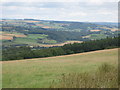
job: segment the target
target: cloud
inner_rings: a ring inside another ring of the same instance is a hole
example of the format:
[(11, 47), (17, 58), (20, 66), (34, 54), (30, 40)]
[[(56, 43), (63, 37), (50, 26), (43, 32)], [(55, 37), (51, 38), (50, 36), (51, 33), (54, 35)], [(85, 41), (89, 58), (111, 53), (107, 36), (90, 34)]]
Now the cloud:
[(1, 0), (1, 2), (88, 2), (95, 3), (93, 2), (97, 3), (108, 2), (119, 2), (119, 0)]
[[(2, 4), (3, 18), (31, 18), (47, 20), (55, 20), (78, 21), (95, 21), (99, 22), (104, 21), (113, 21), (113, 22), (117, 21), (118, 16), (117, 18), (118, 13), (117, 9), (118, 8), (117, 3), (118, 2), (105, 2), (102, 0), (100, 1), (98, 0), (94, 2), (94, 0), (90, 0), (89, 2), (3, 2)], [(19, 0), (22, 1), (24, 0)]]

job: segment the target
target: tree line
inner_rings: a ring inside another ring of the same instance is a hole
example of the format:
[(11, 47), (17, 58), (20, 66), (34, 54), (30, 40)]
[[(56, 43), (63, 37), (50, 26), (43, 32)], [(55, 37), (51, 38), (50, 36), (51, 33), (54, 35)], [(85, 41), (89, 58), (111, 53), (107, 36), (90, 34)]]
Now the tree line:
[(119, 43), (120, 37), (119, 35), (118, 37), (102, 39), (100, 40), (86, 41), (82, 43), (66, 44), (64, 46), (58, 47), (53, 47), (42, 49), (37, 49), (33, 50), (32, 48), (24, 46), (20, 47), (12, 47), (5, 49), (2, 50), (2, 59), (3, 61), (12, 60), (16, 60), (25, 59), (36, 58), (49, 57), (54, 56), (65, 55), (79, 53), (92, 51), (99, 50), (114, 48), (116, 48), (120, 47), (120, 41)]

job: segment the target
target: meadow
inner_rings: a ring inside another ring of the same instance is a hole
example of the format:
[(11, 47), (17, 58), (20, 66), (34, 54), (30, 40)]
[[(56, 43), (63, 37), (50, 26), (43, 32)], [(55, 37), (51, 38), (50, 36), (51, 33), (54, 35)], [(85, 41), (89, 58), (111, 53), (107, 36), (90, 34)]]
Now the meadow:
[[(59, 85), (59, 82), (61, 86), (61, 82), (58, 80), (62, 78), (60, 77), (64, 74), (66, 79), (66, 75), (69, 74), (73, 77), (74, 73), (75, 73), (79, 75), (79, 73), (91, 73), (95, 75), (95, 71), (102, 65), (104, 65), (104, 63), (109, 64), (113, 66), (117, 67), (118, 55), (118, 50), (117, 48), (115, 49), (111, 49), (95, 51), (91, 52), (74, 54), (69, 55), (52, 57), (44, 58), (29, 59), (23, 60), (8, 61), (4, 61), (2, 64), (2, 68), (3, 72), (2, 71), (3, 79), (3, 88), (48, 88), (52, 86), (53, 85), (53, 81)], [(53, 86), (56, 87), (60, 87), (58, 86)], [(111, 75), (110, 73), (109, 75)], [(66, 80), (65, 78), (64, 80)]]
[[(77, 43), (81, 43), (81, 41), (68, 41), (61, 43), (57, 43), (57, 41), (56, 40), (48, 39), (47, 40), (48, 35), (42, 34), (31, 34), (25, 35), (21, 33), (13, 32), (10, 33), (10, 32), (0, 32), (1, 34), (0, 34), (2, 38), (0, 39), (5, 42), (2, 44), (7, 45), (22, 44), (26, 44), (36, 46), (50, 47), (53, 46), (63, 46), (65, 44), (77, 42)], [(11, 42), (6, 40), (13, 40)], [(16, 36), (15, 37), (15, 38), (12, 37)], [(42, 41), (39, 40), (40, 38), (41, 40)], [(1, 33), (5, 33), (3, 34)]]
[(98, 39), (96, 40), (100, 39), (103, 39), (107, 37), (107, 35), (101, 34), (105, 32), (103, 32), (100, 34), (92, 34), (85, 36), (82, 37), (84, 38), (88, 38), (92, 40), (94, 39), (94, 40)]

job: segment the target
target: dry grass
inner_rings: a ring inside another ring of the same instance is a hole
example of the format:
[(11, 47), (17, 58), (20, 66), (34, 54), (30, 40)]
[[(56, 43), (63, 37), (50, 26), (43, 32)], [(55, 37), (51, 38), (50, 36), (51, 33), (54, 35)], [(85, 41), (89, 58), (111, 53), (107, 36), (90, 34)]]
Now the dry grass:
[(92, 32), (97, 32), (102, 30), (89, 30)]
[(14, 38), (11, 36), (4, 36), (0, 35), (0, 40), (12, 40)]
[(46, 26), (41, 27), (44, 28), (51, 28), (53, 27)]
[(118, 31), (118, 28), (114, 28), (116, 29), (111, 29), (111, 31)]
[(50, 87), (52, 81), (55, 80), (59, 80), (57, 79), (61, 77), (61, 74), (65, 74), (65, 75), (70, 73), (82, 73), (87, 72), (87, 73), (91, 72), (91, 73), (95, 71), (102, 63), (108, 63), (112, 65), (116, 65), (117, 67), (118, 53), (118, 49), (112, 49), (108, 50), (102, 50), (93, 52), (89, 52), (85, 54), (80, 54), (74, 55), (76, 54), (69, 56), (70, 55), (62, 56), (53, 57), (45, 58), (40, 58), (23, 60), (11, 61), (6, 61), (2, 63), (2, 67), (3, 71), (2, 73), (3, 77), (3, 88), (46, 88)]
[(62, 46), (66, 44), (70, 44), (71, 42), (71, 44), (76, 43), (82, 43), (82, 41), (66, 41), (66, 42), (58, 44), (47, 44), (49, 45), (42, 44), (39, 46), (47, 47), (60, 46)]
[(26, 35), (22, 34), (1, 34), (4, 36), (11, 36), (14, 37), (12, 36), (21, 37), (26, 37)]
[(12, 34), (4, 32), (0, 32), (0, 40), (12, 40), (14, 36), (17, 37), (26, 37), (26, 35), (22, 34)]
[(110, 29), (112, 31), (118, 31), (118, 28), (114, 28), (102, 27), (104, 29)]
[(36, 24), (36, 26), (45, 26), (42, 24)]
[(105, 63), (101, 65), (98, 69), (98, 70), (93, 73), (94, 72), (84, 73), (77, 73), (63, 74), (61, 77), (56, 83), (54, 80), (51, 86), (51, 88), (118, 88), (118, 74), (117, 70), (118, 72), (116, 65), (115, 67), (109, 64)]

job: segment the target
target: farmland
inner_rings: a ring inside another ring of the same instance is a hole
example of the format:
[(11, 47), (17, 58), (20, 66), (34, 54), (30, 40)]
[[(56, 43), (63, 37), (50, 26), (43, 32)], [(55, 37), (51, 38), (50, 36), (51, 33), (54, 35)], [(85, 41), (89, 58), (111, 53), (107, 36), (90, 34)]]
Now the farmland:
[[(10, 44), (8, 45), (13, 44), (26, 44), (36, 46), (48, 47), (57, 46), (63, 46), (64, 44), (73, 43), (81, 43), (81, 41), (68, 41), (61, 43), (57, 43), (57, 41), (55, 40), (51, 40), (47, 39), (47, 36), (49, 35), (41, 34), (30, 34), (26, 35), (19, 33), (11, 32), (13, 33), (5, 32), (1, 32), (4, 34), (1, 34), (2, 39), (1, 37), (1, 39), (5, 41), (8, 40), (12, 40), (12, 42), (9, 42), (5, 43), (6, 45)], [(15, 37), (14, 39), (12, 38)]]
[(4, 43), (7, 45), (10, 44), (8, 45), (13, 44), (26, 44), (36, 46), (48, 47), (57, 46), (63, 46), (64, 44), (73, 43), (78, 42), (76, 43), (81, 43), (81, 41), (67, 41), (62, 43), (58, 43), (56, 42), (58, 41), (54, 40), (47, 39), (48, 35), (42, 34), (31, 34), (25, 35), (21, 33), (13, 32), (1, 32), (1, 34), (0, 34), (2, 38), (0, 39), (4, 41), (11, 40), (13, 41), (11, 42)]
[(17, 33), (13, 32), (9, 33), (11, 32), (0, 32), (0, 37), (3, 37), (0, 39), (5, 40), (13, 40), (13, 37), (25, 37), (27, 36), (21, 33)]
[(2, 71), (3, 77), (3, 88), (45, 88), (50, 87), (50, 86), (54, 79), (57, 82), (59, 78), (60, 78), (62, 74), (75, 73), (80, 73), (87, 72), (94, 73), (94, 72), (101, 64), (105, 63), (110, 64), (114, 66), (117, 66), (118, 56), (118, 49), (116, 48), (117, 49), (112, 49), (96, 51), (92, 52), (76, 54), (61, 56), (51, 57), (45, 58), (29, 59), (18, 61), (19, 60), (13, 61), (6, 61), (2, 63), (3, 73)]
[(65, 41), (67, 42), (56, 44), (47, 44), (49, 45), (42, 44), (39, 46), (47, 47), (60, 46), (64, 46), (65, 44), (69, 44), (78, 43), (82, 43), (82, 41)]
[[(118, 66), (117, 65), (118, 47), (118, 42), (117, 42), (119, 37), (116, 37), (120, 31), (114, 30), (118, 27), (113, 25), (114, 26), (100, 25), (91, 23), (79, 22), (50, 21), (38, 20), (5, 20), (1, 21), (2, 24), (2, 28), (0, 34), (3, 38), (0, 39), (4, 42), (2, 43), (3, 49), (2, 61), (3, 67), (2, 65), (3, 73), (2, 71), (3, 79), (3, 88), (47, 88), (52, 86), (53, 87), (59, 87), (63, 86), (63, 88), (67, 86), (74, 87), (70, 83), (72, 81), (68, 81), (64, 82), (64, 78), (60, 83), (61, 77), (63, 75), (65, 75), (65, 78), (71, 78), (68, 80), (70, 80), (74, 79), (70, 76), (76, 75), (76, 77), (80, 73), (86, 73), (93, 74), (89, 76), (92, 77), (92, 75), (97, 75), (95, 74), (100, 65), (105, 65), (106, 68), (110, 65), (106, 66), (108, 63), (114, 67)], [(106, 85), (105, 87), (115, 86), (116, 87), (116, 73), (118, 73), (114, 70), (112, 70), (116, 72), (108, 75), (112, 75), (108, 78), (108, 81), (112, 78), (115, 80), (109, 83), (107, 82), (104, 82), (104, 78), (99, 80), (103, 80), (103, 81), (99, 83), (99, 87), (103, 87), (102, 83)], [(76, 80), (73, 80), (74, 82), (76, 84)], [(110, 50), (102, 50), (104, 49), (108, 49)], [(117, 48), (115, 49), (110, 49), (111, 48)], [(96, 50), (100, 50), (101, 51), (96, 51)], [(67, 76), (69, 74), (70, 77)], [(115, 77), (114, 79), (113, 77), (114, 75)], [(84, 82), (84, 78), (82, 78), (83, 80)], [(105, 27), (107, 28), (102, 28)], [(108, 37), (110, 38), (105, 38)], [(13, 60), (15, 61), (10, 61)]]
[(92, 40), (94, 40), (103, 39), (107, 37), (107, 35), (101, 34), (91, 34), (89, 35), (81, 37), (84, 38), (88, 38)]
[(6, 19), (0, 21), (1, 28), (0, 29), (1, 31), (0, 36), (3, 41), (3, 47), (6, 47), (18, 45), (24, 45), (36, 47), (37, 46), (45, 47), (58, 46), (64, 45), (65, 43), (70, 41), (73, 42), (82, 42), (91, 40), (95, 40), (102, 39), (108, 37), (112, 37), (117, 36), (117, 35), (119, 32), (117, 28), (117, 25), (113, 24), (115, 25), (110, 24), (106, 25), (102, 24), (102, 25), (95, 23), (80, 22), (56, 21), (39, 20), (31, 19), (15, 19), (8, 20), (10, 19)]

